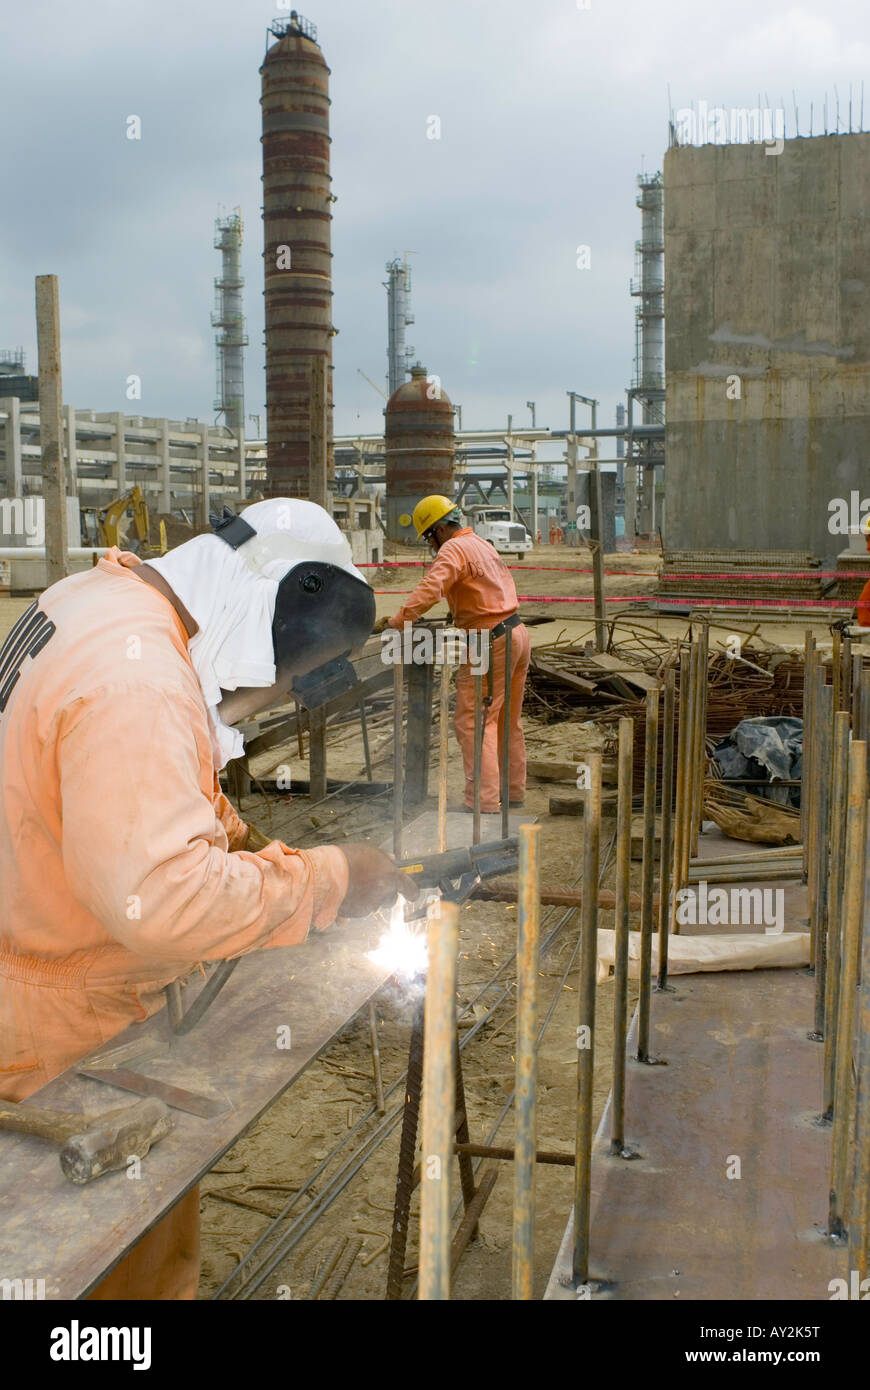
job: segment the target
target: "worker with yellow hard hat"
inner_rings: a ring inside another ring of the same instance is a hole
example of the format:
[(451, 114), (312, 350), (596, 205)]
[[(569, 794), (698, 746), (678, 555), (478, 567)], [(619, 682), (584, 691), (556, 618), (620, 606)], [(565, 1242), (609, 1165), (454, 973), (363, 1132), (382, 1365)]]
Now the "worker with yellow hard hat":
[[(521, 806), (525, 796), (526, 758), (522, 721), (522, 704), (530, 657), (530, 637), (517, 612), (518, 598), (511, 574), (493, 546), (464, 524), (460, 510), (449, 497), (437, 494), (424, 497), (414, 508), (412, 519), (418, 537), (427, 541), (436, 561), (394, 617), (381, 619), (373, 630), (382, 631), (388, 626), (399, 630), (412, 623), (442, 598), (448, 602), (455, 626), (468, 631), (489, 630), (491, 643), (491, 696), (486, 707), (480, 774), (480, 802), (483, 813), (498, 813), (499, 805), (505, 687), (506, 632), (511, 629), (509, 791), (510, 805)], [(472, 811), (474, 803), (474, 685), (470, 666), (463, 664), (457, 668), (455, 730), (462, 751), (465, 775), (464, 806)]]

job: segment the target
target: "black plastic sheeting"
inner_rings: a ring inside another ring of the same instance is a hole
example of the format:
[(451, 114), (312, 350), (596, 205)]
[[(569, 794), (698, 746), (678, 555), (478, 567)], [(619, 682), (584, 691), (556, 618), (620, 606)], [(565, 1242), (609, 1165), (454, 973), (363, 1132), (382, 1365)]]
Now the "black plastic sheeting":
[[(784, 780), (800, 780), (802, 775), (803, 722), (800, 718), (782, 716), (744, 719), (712, 751), (724, 778), (745, 778), (763, 781)], [(748, 793), (765, 797), (780, 804), (798, 807), (800, 803), (800, 787), (760, 786), (745, 787)]]

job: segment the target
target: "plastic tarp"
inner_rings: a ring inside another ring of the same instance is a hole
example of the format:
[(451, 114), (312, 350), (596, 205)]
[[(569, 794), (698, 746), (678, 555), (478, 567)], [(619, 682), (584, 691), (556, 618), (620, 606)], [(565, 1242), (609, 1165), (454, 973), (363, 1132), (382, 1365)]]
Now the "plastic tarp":
[[(750, 778), (786, 780), (800, 780), (802, 773), (803, 722), (799, 718), (788, 716), (745, 718), (712, 751), (724, 778)], [(754, 794), (764, 796), (783, 805), (800, 806), (800, 788), (758, 786), (746, 788)]]
[[(676, 974), (783, 967), (800, 967), (809, 965), (810, 934), (806, 932), (773, 932), (769, 933), (723, 933), (715, 935), (670, 935), (668, 949), (668, 974)], [(601, 928), (598, 932), (597, 978), (600, 983), (613, 975), (615, 933), (613, 929)], [(632, 930), (629, 934), (629, 978), (639, 978), (640, 933)], [(652, 944), (652, 970), (655, 975), (658, 970), (658, 940), (655, 934)]]

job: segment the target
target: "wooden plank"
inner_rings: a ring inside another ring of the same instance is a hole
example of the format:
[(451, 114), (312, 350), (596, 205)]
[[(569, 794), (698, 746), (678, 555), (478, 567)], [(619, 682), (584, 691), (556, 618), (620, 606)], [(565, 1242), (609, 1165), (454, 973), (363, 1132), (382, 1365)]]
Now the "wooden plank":
[[(225, 1115), (209, 1121), (173, 1110), (173, 1129), (142, 1162), (141, 1176), (133, 1182), (123, 1171), (108, 1174), (83, 1188), (74, 1187), (62, 1176), (56, 1147), (29, 1136), (0, 1132), (0, 1272), (6, 1277), (45, 1278), (46, 1299), (83, 1298), (135, 1244), (220, 1158), (323, 1051), (389, 977), (366, 957), (384, 931), (382, 923), (371, 918), (313, 933), (304, 945), (251, 953), (242, 960), (218, 998), (190, 1034), (170, 1041), (165, 1010), (116, 1036), (112, 1044), (161, 1039), (161, 1053), (131, 1068), (225, 1099), (232, 1107)], [(130, 1101), (126, 1093), (77, 1075), (73, 1067), (31, 1096), (34, 1105), (97, 1114)], [(289, 1050), (278, 1047), (279, 1028), (291, 1028)]]

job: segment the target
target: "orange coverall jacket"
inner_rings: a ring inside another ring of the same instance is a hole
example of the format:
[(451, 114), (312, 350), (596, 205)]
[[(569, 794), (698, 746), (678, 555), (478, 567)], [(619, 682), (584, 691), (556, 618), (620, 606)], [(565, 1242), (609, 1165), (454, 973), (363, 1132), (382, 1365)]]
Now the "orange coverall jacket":
[(517, 610), (518, 600), (515, 586), (509, 571), (492, 545), (478, 537), (469, 526), (460, 530), (440, 547), (430, 570), (415, 588), (407, 601), (389, 621), (391, 627), (401, 630), (405, 622), (413, 622), (443, 597), (448, 601), (455, 626), (466, 630), (491, 628)]
[(257, 948), (295, 944), (333, 921), (347, 888), (347, 860), (332, 846), (297, 852), (276, 841), (255, 854), (242, 850), (249, 832), (218, 788), (213, 765), (206, 707), (187, 649), (186, 631), (170, 602), (134, 575), (137, 557), (114, 550), (93, 569), (50, 586), (37, 605), (55, 629), (35, 656), (18, 655), (6, 643), (0, 669), (0, 872), (5, 909), (0, 920), (0, 1097), (21, 1099), (133, 1021), (144, 1019), (162, 1005), (162, 988), (204, 959), (226, 959)]

